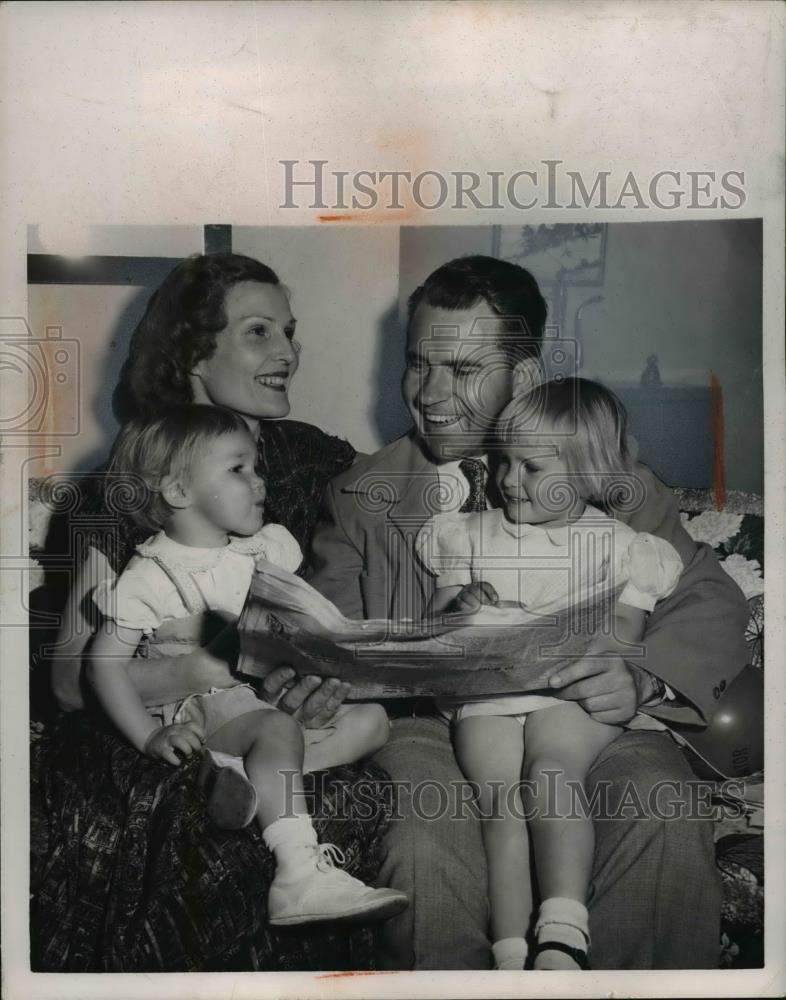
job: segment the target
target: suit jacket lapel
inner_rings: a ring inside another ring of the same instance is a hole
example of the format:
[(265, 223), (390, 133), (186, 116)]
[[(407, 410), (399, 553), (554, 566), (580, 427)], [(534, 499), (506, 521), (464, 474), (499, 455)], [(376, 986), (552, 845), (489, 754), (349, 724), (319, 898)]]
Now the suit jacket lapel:
[(384, 516), (393, 529), (385, 538), (387, 572), (392, 573), (391, 585), (390, 616), (397, 618), (419, 618), (424, 615), (434, 589), (434, 579), (423, 566), (415, 553), (414, 542), (418, 532), (429, 517), (436, 513), (435, 500), (439, 484), (436, 468), (424, 453), (411, 433), (383, 450), (378, 463), (373, 464), (363, 476), (341, 492), (384, 496), (387, 501)]
[(436, 468), (423, 453), (411, 436), (407, 439), (409, 446), (401, 456), (406, 462), (406, 475), (397, 480), (397, 500), (392, 503), (387, 517), (398, 531), (403, 543), (399, 549), (398, 581), (396, 602), (398, 614), (402, 617), (420, 618), (424, 615), (434, 590), (433, 578), (423, 566), (415, 551), (414, 543), (418, 533), (424, 524), (436, 511), (435, 499), (439, 484)]
[(405, 464), (401, 471), (405, 474), (397, 476), (393, 482), (396, 498), (391, 505), (389, 512), (390, 519), (403, 529), (412, 530), (412, 526), (417, 524), (419, 529), (426, 520), (439, 510), (435, 503), (439, 482), (436, 466), (429, 461), (415, 441), (409, 440), (409, 449), (401, 456)]

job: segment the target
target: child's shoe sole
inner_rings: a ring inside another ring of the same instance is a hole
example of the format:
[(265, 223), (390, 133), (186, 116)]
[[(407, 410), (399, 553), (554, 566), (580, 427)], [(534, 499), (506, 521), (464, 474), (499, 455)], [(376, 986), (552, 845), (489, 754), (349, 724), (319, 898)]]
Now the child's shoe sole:
[(231, 830), (240, 830), (249, 825), (254, 818), (257, 807), (257, 798), (255, 789), (245, 774), (235, 767), (222, 763), (221, 756), (207, 749), (204, 754), (199, 774), (199, 783), (207, 798), (207, 815), (215, 825), (222, 829)]
[(326, 922), (360, 923), (386, 920), (402, 912), (408, 905), (408, 900), (405, 895), (394, 890), (377, 890), (379, 897), (372, 902), (356, 906), (337, 913), (328, 914), (322, 913), (310, 913), (269, 918), (270, 926), (291, 926), (309, 923)]

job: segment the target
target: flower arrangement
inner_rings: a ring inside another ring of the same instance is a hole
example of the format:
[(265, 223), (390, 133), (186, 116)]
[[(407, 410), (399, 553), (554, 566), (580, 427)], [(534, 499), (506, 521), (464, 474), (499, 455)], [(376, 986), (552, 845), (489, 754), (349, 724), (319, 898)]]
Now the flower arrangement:
[(739, 533), (744, 515), (710, 510), (703, 512), (691, 518), (684, 511), (681, 516), (685, 529), (694, 541), (707, 543), (713, 548), (730, 541), (733, 537)]
[(733, 553), (722, 560), (720, 564), (723, 568), (736, 582), (748, 600), (764, 593), (764, 581), (761, 575), (761, 568), (758, 560), (750, 560), (739, 554)]

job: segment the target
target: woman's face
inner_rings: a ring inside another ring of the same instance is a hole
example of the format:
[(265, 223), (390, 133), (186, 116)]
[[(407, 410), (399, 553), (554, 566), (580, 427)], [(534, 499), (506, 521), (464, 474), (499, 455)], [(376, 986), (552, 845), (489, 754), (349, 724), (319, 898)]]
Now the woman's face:
[(253, 426), (258, 420), (286, 416), (290, 409), (288, 396), (289, 384), (298, 366), (298, 358), (294, 341), (295, 323), (286, 297), (280, 286), (255, 282), (242, 282), (231, 287), (226, 294), (224, 304), (227, 321), (225, 328), (217, 334), (215, 350), (211, 356), (199, 362), (191, 374), (191, 380), (194, 402), (225, 406), (243, 416)]

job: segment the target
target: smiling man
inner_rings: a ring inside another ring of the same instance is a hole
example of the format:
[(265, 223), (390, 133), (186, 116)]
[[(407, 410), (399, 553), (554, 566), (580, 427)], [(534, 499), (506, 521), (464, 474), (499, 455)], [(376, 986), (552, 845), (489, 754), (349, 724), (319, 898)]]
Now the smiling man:
[[(400, 619), (424, 617), (436, 582), (418, 559), (412, 544), (421, 526), (434, 512), (481, 509), (496, 502), (488, 492), (489, 431), (519, 382), (538, 380), (540, 347), (547, 306), (532, 275), (512, 263), (479, 256), (454, 260), (436, 270), (410, 298), (407, 361), (402, 390), (413, 421), (411, 432), (371, 456), (363, 457), (329, 485), (323, 521), (314, 539), (311, 582), (349, 617)], [(631, 797), (646, 804), (656, 787), (671, 787), (671, 799), (687, 799), (684, 783), (693, 777), (677, 747), (665, 732), (626, 731), (600, 755), (589, 776), (588, 793), (603, 787), (614, 820), (597, 822), (594, 872), (589, 899), (592, 966), (605, 969), (704, 968), (717, 965), (720, 899), (709, 820), (670, 819), (617, 808)], [(425, 699), (388, 705), (395, 718), (390, 741), (375, 758), (401, 786), (397, 801), (402, 815), (391, 824), (380, 879), (410, 896), (410, 909), (384, 926), (383, 967), (430, 969), (489, 968), (491, 956), (487, 933), (486, 867), (478, 821), (455, 805), (463, 780), (453, 755), (447, 723)], [(618, 657), (586, 658), (560, 673), (560, 693), (609, 723), (626, 724), (642, 705), (665, 720), (701, 723), (711, 714), (716, 694), (744, 665), (745, 600), (706, 546), (696, 546), (682, 528), (674, 496), (642, 465), (636, 468), (645, 501), (635, 513), (615, 516), (673, 543), (686, 567), (677, 589), (650, 616), (645, 637), (647, 671)]]

